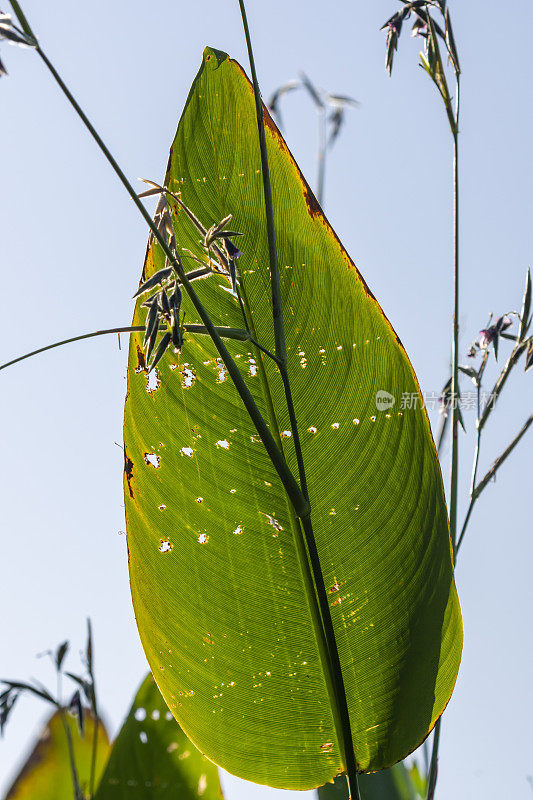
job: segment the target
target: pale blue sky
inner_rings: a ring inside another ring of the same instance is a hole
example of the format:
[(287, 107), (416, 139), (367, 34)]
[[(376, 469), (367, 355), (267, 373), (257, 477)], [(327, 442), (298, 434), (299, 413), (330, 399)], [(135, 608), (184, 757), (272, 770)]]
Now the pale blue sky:
[[(114, 733), (147, 666), (136, 631), (128, 588), (122, 490), (122, 414), (127, 350), (110, 338), (80, 343), (13, 367), (0, 375), (1, 436), (2, 578), (0, 589), (0, 677), (52, 679), (51, 669), (34, 655), (70, 637), (75, 651), (84, 643), (86, 615), (93, 619), (100, 698)], [(392, 0), (338, 0), (327, 7), (316, 0), (249, 0), (249, 10), (260, 82), (265, 96), (303, 68), (323, 88), (357, 97), (362, 107), (351, 114), (328, 164), (326, 203), (329, 218), (398, 332), (416, 369), (423, 391), (438, 393), (448, 374), (451, 321), (451, 140), (434, 86), (416, 65), (418, 44), (403, 36), (392, 79), (385, 76), (383, 23), (400, 5)], [(35, 54), (2, 45), (9, 78), (0, 80), (0, 232), (2, 361), (54, 340), (105, 327), (129, 323), (147, 235), (142, 220)], [(457, 687), (444, 718), (438, 799), (531, 799), (527, 775), (533, 773), (530, 722), (532, 716), (531, 567), (533, 553), (530, 496), (533, 436), (531, 431), (477, 506), (456, 574), (465, 623), (465, 650)], [(27, 0), (23, 7), (46, 49), (131, 179), (162, 176), (175, 127), (205, 44), (225, 50), (247, 66), (236, 0), (196, 3), (126, 0), (90, 3)], [(531, 4), (518, 0), (505, 17), (494, 2), (450, 2), (463, 71), (461, 143), (462, 171), (462, 348), (464, 352), (492, 310), (499, 315), (520, 305), (526, 268), (533, 255), (530, 73)], [(486, 434), (480, 468), (485, 470), (533, 410), (532, 374), (513, 378)], [(315, 184), (316, 117), (306, 97), (295, 94), (283, 104), (286, 138), (307, 177)], [(46, 714), (36, 702), (22, 700), (0, 744), (0, 795)], [(229, 800), (283, 795), (231, 780), (226, 787)], [(472, 436), (462, 436), (462, 519), (472, 451)], [(465, 420), (472, 430), (473, 412), (466, 410)], [(447, 481), (448, 451), (443, 455)]]

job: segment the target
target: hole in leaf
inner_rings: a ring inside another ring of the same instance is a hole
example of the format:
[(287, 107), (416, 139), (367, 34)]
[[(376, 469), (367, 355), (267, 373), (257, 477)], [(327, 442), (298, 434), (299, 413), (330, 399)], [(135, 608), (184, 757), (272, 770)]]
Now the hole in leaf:
[(152, 394), (160, 388), (161, 382), (157, 369), (152, 369), (147, 375), (147, 382), (146, 391), (150, 394)]
[(217, 358), (216, 360), (217, 372), (217, 377), (216, 382), (219, 383), (225, 382), (227, 378), (227, 371), (221, 359)]
[(188, 363), (184, 363), (183, 369), (181, 373), (182, 377), (182, 385), (186, 388), (190, 388), (193, 384), (196, 379), (196, 375)]
[(276, 519), (272, 516), (263, 512), (258, 512), (266, 518), (267, 523), (273, 527), (276, 532), (279, 532), (284, 530), (284, 529)]

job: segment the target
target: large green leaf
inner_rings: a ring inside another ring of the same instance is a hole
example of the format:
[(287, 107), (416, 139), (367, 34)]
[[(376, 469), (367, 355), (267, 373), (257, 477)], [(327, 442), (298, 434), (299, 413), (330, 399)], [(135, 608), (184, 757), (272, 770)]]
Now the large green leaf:
[(222, 797), (217, 767), (203, 756), (189, 741), (169, 711), (150, 673), (142, 683), (120, 732), (114, 744), (105, 770), (95, 795), (95, 800), (165, 800), (172, 798), (183, 800), (218, 800)]
[[(73, 787), (67, 741), (60, 713), (56, 712), (48, 721), (38, 741), (13, 784), (3, 800), (60, 800), (73, 800)], [(89, 715), (85, 719), (85, 734), (82, 738), (79, 733), (76, 720), (68, 715), (67, 720), (72, 735), (74, 752), (80, 787), (84, 790), (88, 790), (91, 767), (94, 723)], [(103, 769), (109, 750), (109, 742), (104, 726), (100, 720), (95, 776), (97, 780)]]
[[(299, 789), (322, 785), (344, 769), (340, 726), (302, 534), (280, 481), (208, 337), (188, 335), (181, 354), (168, 352), (157, 367), (157, 380), (147, 380), (140, 334), (131, 337), (125, 417), (125, 490), (131, 590), (141, 639), (156, 680), (169, 707), (196, 746), (228, 771), (262, 784)], [(290, 376), (302, 439), (318, 551), (331, 605), (359, 768), (365, 771), (388, 767), (419, 745), (442, 712), (452, 692), (462, 648), (462, 622), (454, 581), (445, 502), (439, 465), (415, 375), (397, 335), (321, 211), (272, 120), (266, 114), (267, 142), (271, 170)], [(265, 218), (253, 91), (241, 67), (218, 50), (206, 49), (173, 142), (165, 182), (207, 227), (232, 214), (231, 228), (245, 234), (239, 239), (241, 284), (257, 340), (272, 349), (273, 340)], [(295, 473), (296, 460), (282, 385), (273, 363), (247, 343), (227, 343)], [(216, 324), (243, 327), (238, 304), (225, 277), (213, 276), (193, 284)], [(202, 254), (198, 233), (186, 215), (171, 202), (177, 242), (183, 257)], [(151, 245), (144, 266), (144, 278), (165, 265), (160, 247)], [(392, 407), (376, 409), (376, 393), (381, 390), (396, 398)], [(185, 300), (186, 324), (200, 321), (191, 304)], [(143, 324), (146, 310), (138, 302), (133, 322)], [(401, 408), (402, 396), (417, 400), (417, 408)]]

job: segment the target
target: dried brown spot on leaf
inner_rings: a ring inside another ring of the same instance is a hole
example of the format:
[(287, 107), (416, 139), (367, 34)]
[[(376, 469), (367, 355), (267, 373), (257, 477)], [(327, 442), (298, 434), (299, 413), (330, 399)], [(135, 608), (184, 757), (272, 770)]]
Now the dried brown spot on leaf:
[(129, 493), (131, 498), (134, 498), (134, 493), (131, 484), (133, 477), (133, 462), (127, 455), (124, 449), (124, 470), (128, 486)]
[(137, 361), (137, 366), (135, 369), (135, 373), (138, 374), (142, 372), (147, 370), (144, 353), (141, 347), (136, 343)]

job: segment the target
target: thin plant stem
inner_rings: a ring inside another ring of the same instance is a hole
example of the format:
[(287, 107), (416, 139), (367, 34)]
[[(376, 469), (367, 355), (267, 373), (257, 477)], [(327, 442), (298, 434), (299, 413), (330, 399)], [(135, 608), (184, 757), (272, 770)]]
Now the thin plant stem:
[(493, 387), (489, 401), (486, 405), (478, 421), (478, 429), (482, 430), (486, 423), (505, 384), (513, 368), (522, 354), (526, 346), (527, 342), (519, 342), (513, 349), (507, 361)]
[(447, 409), (443, 409), (442, 414), (439, 430), (437, 438), (437, 444), (436, 448), (437, 450), (437, 455), (440, 456), (441, 451), (444, 441), (448, 420), (448, 414), (446, 410)]
[(272, 193), (270, 178), (264, 123), (263, 107), (256, 72), (250, 33), (245, 9), (244, 0), (239, 0), (240, 11), (246, 40), (254, 91), (260, 150), (265, 204), (266, 220), (271, 278), (272, 307), (273, 317), (276, 355), (281, 362), (286, 362), (287, 357), (285, 339), (279, 270), (275, 232)]
[(424, 769), (426, 775), (430, 774), (429, 773), (429, 752), (428, 743), (427, 739), (426, 739), (423, 744)]
[[(137, 207), (171, 264), (176, 268), (185, 289), (206, 327), (221, 358), (228, 371), (291, 501), (298, 517), (308, 512), (308, 504), (258, 408), (240, 372), (207, 313), (163, 236), (153, 221), (128, 180), (111, 153), (51, 62), (37, 42), (36, 50), (103, 153)], [(279, 278), (273, 221), (272, 200), (267, 161), (267, 168), (263, 170), (266, 207), (271, 210), (267, 215), (267, 225), (271, 266), (274, 324), (276, 339), (276, 355), (283, 361), (286, 357)], [(243, 3), (239, 0), (249, 48), (254, 79), (254, 91), (256, 98), (261, 147), (262, 165), (267, 157), (265, 136), (262, 121), (262, 106), (259, 94), (248, 27)], [(19, 13), (23, 13), (17, 3)]]
[(439, 717), (435, 725), (432, 744), (432, 748), (428, 781), (428, 785), (427, 800), (433, 800), (435, 791), (438, 773), (438, 754), (440, 738), (441, 724), (442, 717)]
[[(475, 488), (480, 451), (481, 439), (481, 429), (477, 423), (476, 425), (476, 440), (472, 472), (470, 491), (470, 497), (472, 498)], [(480, 414), (480, 397), (481, 385), (479, 379), (476, 384), (477, 402), (477, 422), (479, 424)]]
[(251, 334), (250, 328), (245, 309), (242, 297), (238, 285), (236, 287), (236, 292), (238, 300), (246, 331), (247, 331), (251, 337)]
[(456, 91), (455, 128), (453, 132), (453, 241), (454, 257), (453, 284), (454, 290), (452, 361), (452, 384), (451, 388), (452, 406), (451, 447), (450, 482), (450, 530), (453, 552), (455, 553), (457, 529), (458, 473), (458, 436), (459, 414), (460, 410), (458, 405), (459, 391), (458, 381), (459, 337), (459, 147), (458, 143), (459, 133), (458, 129), (459, 121), (460, 97), (460, 77), (456, 74)]
[(195, 308), (207, 329), (231, 378), (260, 437), (273, 465), (277, 472), (298, 517), (309, 513), (309, 503), (303, 494), (299, 485), (287, 464), (283, 454), (275, 440), (266, 422), (262, 416), (248, 387), (241, 374), (239, 369), (222, 340), (205, 309), (185, 274), (169, 250), (171, 257), (180, 270), (179, 277)]
[(318, 126), (318, 136), (319, 140), (318, 145), (318, 168), (317, 191), (317, 198), (320, 205), (323, 206), (325, 181), (326, 159), (327, 150), (326, 129), (327, 122), (325, 109), (320, 109), (318, 116), (319, 121)]
[(270, 351), (266, 348), (261, 345), (256, 339), (251, 336), (250, 338), (250, 342), (269, 358), (274, 361), (275, 364), (279, 367), (280, 363), (276, 356)]
[[(346, 759), (348, 791), (353, 800), (360, 800), (357, 778), (357, 770), (347, 702), (342, 673), (327, 594), (323, 578), (310, 515), (302, 519), (302, 526), (317, 595), (330, 673), (342, 728), (343, 739), (342, 744)], [(300, 484), (305, 497), (309, 500), (305, 470), (295, 411), (290, 390), (288, 377), (285, 365), (279, 363), (276, 357), (262, 347), (252, 337), (251, 342), (274, 361), (277, 365), (283, 381), (299, 471)]]
[(135, 326), (133, 327), (121, 327), (102, 330), (84, 334), (59, 341), (42, 347), (18, 357), (0, 365), (0, 370), (4, 369), (26, 359), (55, 348), (74, 342), (103, 335), (139, 331), (143, 331), (145, 326)]
[(308, 490), (300, 438), (298, 430), (297, 419), (294, 405), (290, 388), (289, 379), (285, 364), (278, 364), (284, 387), (286, 400), (291, 427), (293, 440), (296, 452), (300, 483), (304, 496), (309, 500)]
[(90, 798), (94, 798), (94, 792), (96, 772), (96, 767), (98, 747), (99, 718), (94, 683), (93, 685), (93, 706), (94, 722), (93, 737), (91, 758), (90, 781), (89, 785), (90, 787)]
[(69, 756), (69, 761), (74, 793), (74, 800), (82, 800), (83, 797), (80, 790), (79, 781), (77, 771), (73, 744), (71, 732), (67, 721), (64, 708), (61, 706), (59, 711), (67, 741), (67, 744)]
[[(41, 353), (74, 342), (103, 335), (124, 333), (141, 332), (145, 332), (145, 326), (122, 326), (117, 328), (105, 329), (84, 334), (62, 340), (27, 353), (1, 365), (0, 370), (4, 369), (14, 364)], [(242, 341), (246, 341), (251, 338), (248, 331), (234, 328), (215, 327), (220, 336), (224, 338)], [(191, 324), (184, 326), (185, 331), (191, 333), (196, 333), (202, 335), (209, 335), (206, 326)]]
[[(296, 415), (286, 365), (287, 358), (275, 233), (272, 194), (268, 161), (262, 104), (245, 7), (244, 0), (239, 0), (241, 15), (247, 46), (253, 83), (258, 129), (266, 214), (271, 278), (272, 302), (275, 342), (275, 353), (278, 360), (278, 366), (283, 382), (296, 451), (301, 489), (305, 498), (309, 502), (301, 444), (299, 439)], [(335, 638), (329, 605), (311, 521), (310, 512), (300, 516), (305, 537), (321, 612), (323, 628), (326, 640), (337, 704), (341, 722), (349, 792), (352, 800), (360, 800), (357, 778), (357, 769), (347, 703), (339, 655)]]
[(36, 38), (17, 0), (10, 0), (13, 9), (22, 28), (26, 34), (36, 41)]
[[(238, 367), (222, 340), (205, 309), (171, 249), (139, 199), (136, 193), (103, 141), (39, 45), (36, 46), (37, 51), (71, 104), (78, 114), (93, 137), (142, 215), (167, 258), (176, 270), (185, 290), (204, 324), (266, 449), (298, 517), (309, 512), (309, 504), (305, 499), (297, 482), (287, 464), (283, 454), (274, 439), (252, 396)], [(271, 271), (273, 287), (273, 308), (276, 339), (276, 352), (281, 361), (286, 358), (278, 269), (273, 227), (273, 216), (267, 214), (267, 228), (269, 232), (269, 247), (271, 254)], [(265, 195), (267, 206), (273, 207), (268, 172), (264, 177)], [(262, 155), (266, 155), (266, 145), (263, 127), (263, 137)], [(259, 101), (262, 120), (262, 108)]]
[(458, 553), (465, 535), (470, 518), (475, 504), (477, 499), (477, 495), (471, 497), (467, 512), (460, 534), (458, 538), (456, 549), (456, 558)]
[(526, 421), (519, 432), (499, 457), (496, 459), (491, 467), (482, 479), (478, 483), (474, 490), (473, 497), (477, 498), (489, 483), (495, 476), (498, 470), (509, 456), (525, 434), (533, 422), (533, 413)]
[[(135, 191), (104, 142), (74, 97), (51, 62), (43, 51), (39, 44), (37, 45), (36, 50), (78, 115), (108, 161), (119, 179), (149, 226), (155, 234), (153, 222), (145, 207), (139, 199)], [(160, 235), (156, 238), (161, 238)]]
[(479, 496), (489, 483), (495, 476), (498, 470), (509, 456), (533, 423), (533, 413), (526, 421), (519, 432), (500, 456), (496, 459), (491, 467), (485, 475), (476, 486), (472, 490), (470, 502), (457, 544), (456, 552), (458, 552), (460, 546), (463, 540), (473, 508)]
[(342, 728), (343, 745), (349, 796), (350, 800), (360, 800), (355, 752), (347, 701), (341, 666), (326, 588), (324, 582), (310, 516), (303, 516), (301, 520), (314, 577), (330, 663), (334, 691)]
[(92, 799), (94, 796), (94, 787), (96, 779), (96, 761), (98, 753), (98, 729), (100, 725), (100, 717), (98, 713), (98, 701), (96, 695), (96, 684), (94, 678), (92, 656), (89, 665), (89, 673), (91, 680), (91, 702), (94, 720), (93, 741), (91, 756), (91, 774), (89, 780), (89, 794)]
[[(451, 391), (452, 407), (451, 430), (450, 485), (449, 510), (450, 532), (454, 566), (456, 561), (457, 543), (458, 468), (458, 436), (459, 414), (460, 410), (458, 406), (459, 388), (458, 382), (459, 370), (459, 257), (459, 125), (460, 103), (460, 75), (456, 70), (456, 99), (454, 121), (450, 120), (453, 139), (453, 290), (454, 296), (453, 319), (452, 354), (452, 378)], [(434, 728), (428, 785), (427, 800), (433, 800), (436, 787), (438, 766), (438, 754), (440, 738), (441, 718), (439, 718)]]

